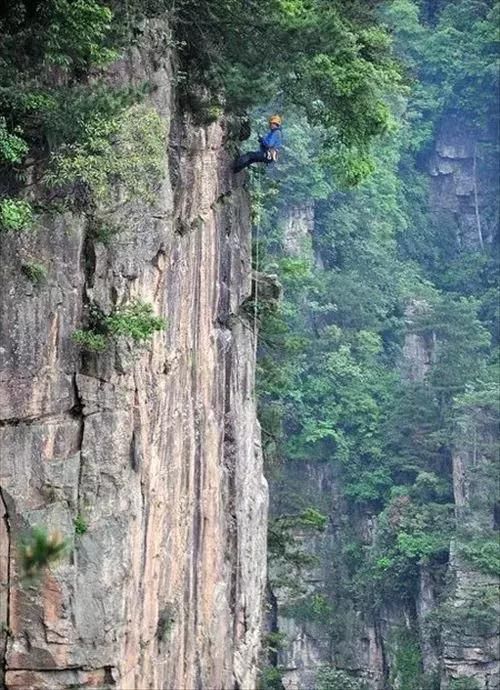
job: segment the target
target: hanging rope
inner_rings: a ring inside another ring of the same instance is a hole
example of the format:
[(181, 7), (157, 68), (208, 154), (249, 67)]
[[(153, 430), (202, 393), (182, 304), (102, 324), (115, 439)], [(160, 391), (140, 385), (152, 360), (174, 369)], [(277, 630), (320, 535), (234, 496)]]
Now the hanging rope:
[(259, 168), (257, 172), (256, 191), (257, 201), (255, 223), (255, 247), (254, 290), (254, 304), (253, 325), (254, 347), (254, 360), (256, 363), (257, 357), (258, 335), (258, 312), (259, 290), (258, 280), (260, 256), (259, 246), (260, 238), (261, 213), (262, 209), (261, 196), (261, 182), (263, 170)]

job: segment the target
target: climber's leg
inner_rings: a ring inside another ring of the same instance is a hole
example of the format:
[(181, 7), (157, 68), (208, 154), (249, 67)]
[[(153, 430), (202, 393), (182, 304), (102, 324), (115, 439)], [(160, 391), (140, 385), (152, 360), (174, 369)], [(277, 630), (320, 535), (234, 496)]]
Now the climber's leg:
[(254, 163), (264, 163), (268, 162), (265, 152), (261, 151), (252, 151), (247, 153), (240, 156), (235, 162), (232, 170), (236, 173), (240, 171)]

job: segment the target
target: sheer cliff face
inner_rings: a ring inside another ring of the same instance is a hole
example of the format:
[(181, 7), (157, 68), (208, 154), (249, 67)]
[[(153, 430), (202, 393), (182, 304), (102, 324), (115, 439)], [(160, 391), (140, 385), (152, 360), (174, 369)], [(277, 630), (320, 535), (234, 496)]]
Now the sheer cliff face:
[[(5, 624), (0, 631), (0, 652), (6, 688), (116, 687), (121, 688), (255, 688), (265, 570), (267, 491), (262, 474), (259, 430), (254, 409), (254, 347), (252, 331), (240, 315), (240, 306), (251, 291), (251, 266), (248, 198), (242, 188), (234, 186), (224, 142), (224, 122), (198, 128), (175, 109), (171, 62), (152, 44), (116, 68), (113, 78), (137, 83), (146, 78), (154, 84), (153, 103), (170, 129), (164, 178), (154, 205), (128, 204), (107, 211), (120, 230), (107, 247), (90, 239), (85, 216), (73, 213), (40, 217), (32, 235), (1, 235), (0, 293), (1, 297), (0, 378), (1, 447), (0, 556), (0, 613)], [(83, 305), (92, 299), (105, 310), (134, 296), (150, 303), (167, 321), (166, 332), (156, 336), (151, 347), (132, 351), (122, 343), (100, 355), (82, 355), (69, 336), (81, 325)], [(37, 524), (60, 530), (70, 543), (71, 553), (34, 588), (21, 587), (15, 546), (24, 529)], [(19, 266), (29, 255), (48, 267), (47, 284), (34, 288), (22, 274)], [(85, 534), (74, 534), (77, 515), (87, 523)]]
[(450, 225), (455, 228), (457, 245), (462, 248), (471, 249), (483, 247), (485, 243), (491, 243), (497, 231), (498, 219), (498, 167), (495, 155), (487, 152), (487, 147), (492, 146), (494, 151), (497, 134), (493, 126), (491, 131), (473, 132), (468, 124), (459, 118), (449, 116), (444, 118), (442, 125), (436, 136), (433, 154), (430, 159), (429, 172), (431, 179), (430, 198), (431, 206), (439, 222)]

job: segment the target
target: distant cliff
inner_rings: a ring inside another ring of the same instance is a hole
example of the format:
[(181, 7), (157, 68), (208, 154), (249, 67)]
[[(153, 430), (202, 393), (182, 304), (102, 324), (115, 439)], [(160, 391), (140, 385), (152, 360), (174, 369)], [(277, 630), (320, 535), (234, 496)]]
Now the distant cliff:
[[(333, 676), (320, 687), (336, 690), (351, 681), (353, 688), (418, 690), (458, 688), (493, 690), (500, 686), (500, 664), (497, 587), (498, 578), (462, 554), (479, 534), (492, 534), (499, 526), (495, 490), (496, 433), (492, 419), (479, 403), (466, 407), (454, 438), (443, 439), (441, 466), (450, 487), (456, 530), (445, 552), (430, 565), (424, 557), (418, 566), (417, 587), (411, 596), (378, 597), (376, 586), (371, 599), (359, 598), (359, 583), (352, 580), (353, 562), (360, 563), (376, 541), (381, 518), (372, 502), (358, 503), (346, 496), (342, 468), (324, 453), (324, 459), (288, 459), (271, 484), (271, 516), (287, 515), (294, 500), (297, 505), (313, 505), (328, 517), (325, 532), (312, 535), (300, 526), (293, 531), (297, 546), (316, 561), (303, 569), (302, 587), (294, 594), (271, 559), (270, 575), (273, 583), (270, 629), (282, 635), (274, 662), (280, 670), (283, 688), (290, 690), (319, 687), (318, 674), (323, 667), (334, 668), (347, 675)], [(489, 131), (477, 136), (459, 118), (450, 116), (442, 121), (426, 163), (429, 211), (438, 228), (456, 228), (452, 246), (465, 253), (490, 247), (497, 230), (497, 183), (487, 157), (477, 155), (482, 144), (493, 143)], [(423, 332), (414, 326), (429, 307), (423, 299), (407, 299), (397, 376), (416, 385), (423, 385), (439, 355), (441, 343), (435, 331)], [(314, 204), (290, 207), (282, 220), (284, 255), (303, 261), (316, 272), (328, 271), (320, 251), (315, 255), (321, 219), (315, 219)], [(394, 498), (388, 520), (397, 525), (411, 503), (407, 496)], [(314, 324), (313, 310), (304, 302), (303, 319)], [(411, 427), (404, 434), (416, 433)], [(364, 266), (359, 267), (362, 280)], [(460, 363), (449, 362), (450, 368)]]

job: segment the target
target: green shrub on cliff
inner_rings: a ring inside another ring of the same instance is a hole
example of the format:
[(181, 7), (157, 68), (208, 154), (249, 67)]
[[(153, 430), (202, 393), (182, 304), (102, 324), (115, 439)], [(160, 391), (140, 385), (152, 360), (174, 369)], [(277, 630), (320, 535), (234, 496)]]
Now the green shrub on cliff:
[(80, 512), (79, 512), (74, 520), (74, 524), (75, 534), (81, 536), (87, 532), (88, 528), (88, 523)]
[(363, 681), (348, 674), (347, 672), (329, 667), (324, 667), (318, 672), (316, 684), (317, 690), (367, 690), (367, 686)]
[(22, 133), (19, 127), (14, 133), (8, 131), (5, 117), (0, 116), (0, 162), (8, 163), (12, 164), (20, 162), (28, 150), (28, 144), (18, 135)]
[(152, 305), (139, 300), (135, 300), (127, 304), (115, 309), (110, 315), (105, 318), (104, 323), (109, 333), (116, 337), (123, 336), (132, 339), (134, 342), (139, 343), (150, 340), (154, 333), (165, 329), (165, 320), (154, 315)]
[(72, 340), (85, 350), (92, 352), (103, 352), (108, 347), (108, 338), (104, 334), (96, 332), (90, 329), (76, 329), (72, 335)]
[(33, 222), (33, 213), (31, 205), (27, 202), (22, 200), (9, 198), (5, 198), (0, 201), (0, 230), (9, 231), (21, 231), (29, 229)]
[(51, 168), (46, 178), (47, 182), (54, 186), (70, 187), (78, 183), (85, 185), (95, 200), (99, 202), (110, 201), (114, 186), (124, 192), (127, 199), (138, 198), (153, 202), (155, 188), (164, 173), (165, 143), (165, 126), (157, 112), (150, 107), (138, 104), (130, 108), (116, 118), (106, 119), (97, 116), (84, 125), (84, 133), (80, 142), (64, 147), (53, 156)]
[(48, 273), (46, 267), (42, 264), (32, 261), (28, 261), (21, 264), (21, 269), (23, 273), (34, 286), (39, 286), (46, 282)]
[(39, 576), (45, 568), (59, 560), (63, 555), (67, 549), (68, 545), (65, 539), (56, 531), (50, 532), (46, 529), (38, 526), (31, 529), (28, 533), (24, 535), (19, 547), (20, 560), (23, 577), (30, 579)]
[(95, 352), (103, 352), (111, 341), (121, 337), (132, 340), (136, 344), (144, 343), (150, 340), (155, 332), (163, 330), (166, 324), (164, 319), (154, 314), (152, 305), (139, 300), (135, 300), (127, 304), (115, 308), (110, 314), (106, 315), (94, 306), (89, 309), (89, 328), (76, 330), (72, 335), (72, 339), (84, 349)]

